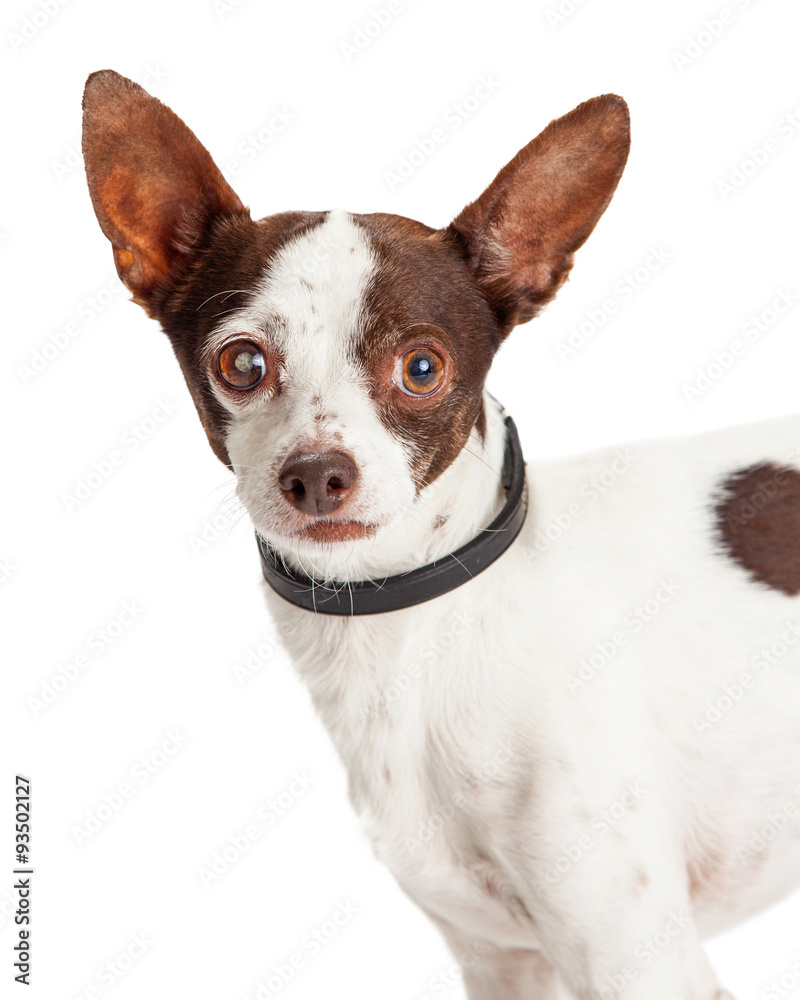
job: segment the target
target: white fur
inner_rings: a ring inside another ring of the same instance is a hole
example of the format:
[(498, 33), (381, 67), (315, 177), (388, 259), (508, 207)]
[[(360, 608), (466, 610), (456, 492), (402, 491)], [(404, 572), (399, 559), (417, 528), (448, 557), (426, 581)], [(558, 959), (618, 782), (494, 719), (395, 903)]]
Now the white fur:
[[(760, 851), (750, 847), (770, 817), (800, 804), (800, 601), (759, 585), (719, 550), (714, 534), (713, 491), (730, 472), (763, 461), (797, 465), (800, 418), (681, 441), (637, 445), (529, 467), (530, 511), (521, 537), (496, 564), (454, 592), (397, 613), (359, 618), (314, 617), (265, 589), (272, 613), (349, 772), (351, 796), (381, 859), (445, 934), (464, 964), (471, 1000), (551, 1000), (567, 985), (575, 997), (613, 997), (624, 986), (625, 1000), (711, 1000), (723, 997), (699, 941), (779, 898), (800, 880), (800, 826), (795, 819)], [(382, 424), (347, 347), (359, 328), (362, 297), (375, 262), (363, 237), (343, 213), (286, 247), (249, 306), (229, 319), (218, 338), (256, 330), (286, 354), (285, 378), (278, 396), (235, 407), (227, 444), (238, 474), (240, 495), (258, 527), (287, 558), (329, 578), (354, 579), (402, 571), (459, 547), (489, 522), (502, 501), (499, 484), (505, 433), (498, 407), (487, 395), (488, 433), (484, 443), (475, 434), (450, 468), (415, 500), (408, 456)], [(287, 455), (307, 442), (345, 448), (357, 459), (363, 483), (358, 510), (382, 525), (372, 540), (326, 546), (296, 545), (283, 535), (276, 470)], [(713, 725), (700, 726), (709, 702), (723, 700), (747, 671), (755, 681)], [(762, 670), (759, 650), (786, 640), (786, 654)], [(299, 265), (320, 258), (310, 290), (297, 280)], [(315, 411), (327, 414), (321, 431), (313, 429)], [(322, 254), (326, 239), (342, 252)]]
[[(698, 941), (777, 900), (800, 881), (800, 827), (796, 819), (761, 851), (750, 850), (751, 839), (790, 802), (800, 808), (800, 643), (763, 674), (753, 665), (761, 649), (775, 643), (800, 616), (800, 602), (759, 586), (714, 547), (709, 499), (716, 484), (732, 470), (763, 460), (787, 461), (800, 443), (800, 420), (793, 419), (696, 439), (634, 446), (635, 460), (606, 493), (588, 501), (586, 486), (619, 463), (616, 449), (528, 468), (532, 507), (523, 534), (501, 560), (469, 584), (419, 607), (375, 618), (313, 618), (266, 590), (272, 613), (349, 770), (353, 805), (362, 815), (377, 852), (407, 891), (445, 931), (457, 954), (482, 956), (466, 971), (475, 998), (551, 997), (557, 992), (529, 993), (534, 982), (555, 991), (548, 965), (553, 963), (578, 997), (600, 995), (628, 969), (625, 1000), (711, 1000), (717, 989)], [(717, 724), (697, 732), (707, 707), (749, 670), (756, 684)], [(570, 683), (587, 657), (621, 631), (627, 639), (583, 687)], [(546, 551), (536, 551), (537, 532), (579, 501), (584, 513)], [(689, 898), (687, 864), (697, 869), (710, 856), (710, 880), (694, 900)], [(473, 531), (464, 521), (462, 542)]]

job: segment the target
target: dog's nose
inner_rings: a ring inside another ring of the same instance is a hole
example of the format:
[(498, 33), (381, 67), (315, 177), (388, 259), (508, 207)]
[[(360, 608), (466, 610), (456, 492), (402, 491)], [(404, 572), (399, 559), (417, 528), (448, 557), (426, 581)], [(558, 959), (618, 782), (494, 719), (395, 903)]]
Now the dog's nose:
[(354, 485), (358, 477), (358, 471), (354, 462), (346, 455), (337, 451), (321, 452), (295, 452), (287, 458), (279, 474), (279, 484), (287, 501), (299, 510), (311, 514), (328, 514), (339, 506), (348, 490)]

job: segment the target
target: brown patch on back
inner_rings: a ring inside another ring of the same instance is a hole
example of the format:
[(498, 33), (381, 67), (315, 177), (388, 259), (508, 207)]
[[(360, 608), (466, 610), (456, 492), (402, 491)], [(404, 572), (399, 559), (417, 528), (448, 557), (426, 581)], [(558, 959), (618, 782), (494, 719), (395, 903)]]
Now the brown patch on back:
[(720, 537), (727, 554), (751, 574), (754, 579), (789, 596), (800, 594), (800, 471), (770, 463), (762, 463), (735, 472), (723, 483), (722, 492), (716, 507)]

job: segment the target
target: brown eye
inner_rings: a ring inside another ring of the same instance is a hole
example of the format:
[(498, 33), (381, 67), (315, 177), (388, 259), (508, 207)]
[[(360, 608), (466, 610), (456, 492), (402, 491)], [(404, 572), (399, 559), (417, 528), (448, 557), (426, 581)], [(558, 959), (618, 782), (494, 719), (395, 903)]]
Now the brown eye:
[(238, 340), (226, 346), (220, 353), (218, 360), (219, 371), (226, 383), (237, 389), (250, 389), (257, 385), (262, 379), (266, 371), (266, 365), (260, 349), (256, 344), (247, 340)]
[(403, 390), (409, 394), (421, 396), (431, 394), (441, 383), (444, 372), (444, 362), (438, 353), (426, 348), (420, 348), (409, 351), (398, 360), (401, 367), (401, 381), (397, 382)]

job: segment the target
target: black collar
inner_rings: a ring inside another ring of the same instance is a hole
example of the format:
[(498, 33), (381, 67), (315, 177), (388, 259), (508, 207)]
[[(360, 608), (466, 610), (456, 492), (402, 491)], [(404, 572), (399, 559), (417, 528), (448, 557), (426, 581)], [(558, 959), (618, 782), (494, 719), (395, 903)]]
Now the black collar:
[(507, 495), (505, 506), (491, 524), (458, 550), (420, 568), (379, 581), (337, 582), (318, 583), (302, 573), (289, 570), (269, 543), (257, 535), (263, 573), (266, 580), (278, 594), (296, 606), (322, 614), (346, 616), (385, 613), (416, 605), (446, 593), (465, 583), (496, 561), (511, 545), (519, 533), (525, 520), (528, 502), (524, 460), (516, 427), (510, 416), (505, 421), (507, 435), (502, 482)]

